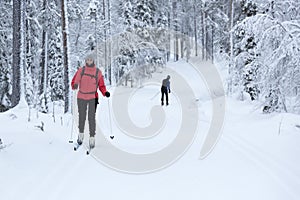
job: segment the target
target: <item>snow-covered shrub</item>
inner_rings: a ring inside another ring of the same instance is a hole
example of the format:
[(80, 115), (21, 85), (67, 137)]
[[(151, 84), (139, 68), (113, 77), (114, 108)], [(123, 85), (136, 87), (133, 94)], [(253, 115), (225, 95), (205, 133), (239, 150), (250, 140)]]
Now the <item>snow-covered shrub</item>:
[[(300, 36), (300, 27), (297, 21), (287, 21), (281, 22), (273, 18), (266, 14), (259, 14), (247, 18), (236, 25), (235, 29), (238, 34), (236, 34), (239, 42), (235, 43), (235, 61), (234, 72), (230, 75), (237, 76), (234, 80), (239, 80), (237, 86), (244, 84), (244, 88), (238, 87), (234, 90), (238, 91), (242, 89), (250, 94), (253, 100), (259, 97), (263, 100), (268, 111), (283, 111), (294, 112), (296, 103), (299, 101), (299, 91), (298, 93), (299, 84), (296, 80), (297, 74), (300, 70), (300, 47), (297, 40)], [(289, 105), (287, 105), (287, 98), (289, 101)]]

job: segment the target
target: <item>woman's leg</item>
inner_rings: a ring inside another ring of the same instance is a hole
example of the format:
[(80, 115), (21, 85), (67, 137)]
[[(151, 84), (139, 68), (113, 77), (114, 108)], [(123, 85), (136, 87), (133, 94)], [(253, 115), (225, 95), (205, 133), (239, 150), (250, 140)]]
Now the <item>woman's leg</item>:
[(87, 107), (88, 101), (81, 99), (77, 99), (78, 108), (79, 118), (79, 132), (82, 133), (84, 132), (84, 128), (86, 117)]
[(98, 100), (96, 99), (93, 99), (89, 100), (89, 109), (88, 113), (89, 127), (90, 135), (91, 137), (95, 136), (96, 124), (96, 119), (95, 121), (96, 114), (96, 110), (98, 102)]
[(161, 105), (164, 105), (164, 87), (162, 85), (161, 90)]

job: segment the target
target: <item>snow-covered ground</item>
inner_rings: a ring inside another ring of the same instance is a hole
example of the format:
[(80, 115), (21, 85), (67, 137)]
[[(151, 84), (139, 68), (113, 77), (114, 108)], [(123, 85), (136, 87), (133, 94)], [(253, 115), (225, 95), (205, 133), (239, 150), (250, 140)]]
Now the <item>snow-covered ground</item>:
[[(257, 105), (249, 101), (240, 102), (232, 98), (226, 98), (226, 116), (221, 136), (216, 145), (207, 157), (200, 159), (200, 152), (213, 116), (212, 101), (204, 81), (194, 72), (192, 67), (183, 61), (175, 63), (168, 63), (168, 67), (160, 73), (155, 73), (150, 81), (143, 87), (136, 90), (125, 88), (117, 89), (126, 92), (134, 91), (128, 104), (129, 110), (128, 114), (133, 122), (142, 127), (151, 124), (150, 109), (160, 104), (159, 83), (166, 75), (171, 73), (171, 84), (170, 107), (161, 107), (166, 117), (160, 134), (142, 139), (138, 139), (124, 133), (116, 122), (119, 116), (113, 116), (113, 99), (102, 98), (98, 110), (97, 121), (103, 132), (103, 137), (114, 147), (133, 154), (145, 154), (155, 152), (164, 148), (173, 141), (183, 120), (183, 113), (198, 108), (198, 120), (196, 136), (187, 150), (180, 158), (163, 169), (147, 173), (136, 174), (120, 172), (111, 168), (99, 160), (99, 154), (108, 150), (105, 142), (97, 140), (95, 152), (90, 156), (85, 155), (85, 149), (81, 148), (78, 152), (73, 152), (73, 144), (67, 142), (71, 139), (75, 140), (76, 136), (71, 134), (72, 120), (71, 115), (64, 115), (56, 110), (55, 123), (53, 116), (39, 113), (39, 118), (36, 118), (36, 113), (31, 113), (32, 120), (28, 123), (28, 108), (22, 104), (7, 112), (0, 114), (1, 125), (0, 138), (6, 147), (0, 150), (0, 199), (7, 200), (37, 200), (94, 199), (117, 200), (121, 199), (136, 200), (163, 200), (167, 199), (210, 200), (226, 199), (231, 200), (283, 200), (287, 199), (296, 200), (300, 199), (300, 129), (295, 126), (300, 123), (300, 116), (291, 114), (262, 114)], [(176, 77), (175, 73), (180, 74), (186, 80), (193, 92), (188, 107), (182, 110), (180, 95), (182, 91), (171, 88), (176, 86)], [(41, 125), (44, 121), (44, 132), (35, 126)], [(112, 134), (116, 137), (112, 140), (108, 138)], [(119, 97), (113, 93), (112, 98)], [(112, 87), (110, 91), (117, 92)], [(133, 166), (141, 163), (132, 163)]]

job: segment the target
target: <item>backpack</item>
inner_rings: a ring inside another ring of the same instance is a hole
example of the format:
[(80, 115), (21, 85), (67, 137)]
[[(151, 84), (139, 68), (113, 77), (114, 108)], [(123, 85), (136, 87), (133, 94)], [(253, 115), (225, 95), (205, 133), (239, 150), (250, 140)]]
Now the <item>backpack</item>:
[[(85, 72), (85, 66), (83, 66), (81, 73), (80, 86), (82, 86), (81, 81), (82, 81), (82, 77), (84, 76), (88, 76), (95, 79), (96, 83), (96, 85), (95, 90), (88, 92), (84, 91), (86, 92), (81, 91), (82, 87), (79, 88), (79, 92), (83, 94), (95, 94), (97, 92), (98, 84), (98, 80), (99, 70), (100, 69), (96, 68), (96, 73), (95, 75), (87, 74)], [(87, 88), (90, 89), (90, 87)]]

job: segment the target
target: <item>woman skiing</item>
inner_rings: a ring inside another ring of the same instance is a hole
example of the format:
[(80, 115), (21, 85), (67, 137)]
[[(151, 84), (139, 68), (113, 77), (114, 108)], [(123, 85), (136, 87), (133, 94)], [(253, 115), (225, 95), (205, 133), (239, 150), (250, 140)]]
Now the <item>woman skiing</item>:
[(84, 127), (86, 118), (87, 110), (88, 110), (89, 134), (90, 134), (89, 143), (90, 149), (95, 148), (95, 132), (96, 128), (95, 115), (98, 102), (98, 94), (97, 89), (99, 89), (103, 96), (110, 97), (110, 93), (106, 89), (106, 88), (101, 70), (96, 67), (95, 62), (94, 64), (95, 59), (93, 54), (89, 54), (85, 59), (85, 66), (79, 68), (72, 79), (71, 86), (73, 90), (80, 88), (79, 89), (77, 99), (79, 118), (79, 133), (77, 141), (78, 145), (82, 144), (84, 137)]

